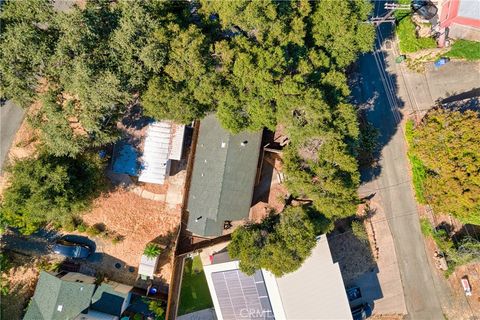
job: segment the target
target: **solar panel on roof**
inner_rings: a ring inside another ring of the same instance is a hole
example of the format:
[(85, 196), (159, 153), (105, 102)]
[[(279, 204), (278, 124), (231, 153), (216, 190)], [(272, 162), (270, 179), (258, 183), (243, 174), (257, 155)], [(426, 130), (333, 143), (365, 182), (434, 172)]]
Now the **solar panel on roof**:
[(219, 302), (221, 314), (224, 319), (240, 320), (241, 319), (258, 319), (271, 320), (275, 319), (264, 281), (261, 271), (257, 271), (253, 276), (248, 276), (238, 270), (227, 270), (229, 271), (216, 272), (211, 275), (215, 292)]

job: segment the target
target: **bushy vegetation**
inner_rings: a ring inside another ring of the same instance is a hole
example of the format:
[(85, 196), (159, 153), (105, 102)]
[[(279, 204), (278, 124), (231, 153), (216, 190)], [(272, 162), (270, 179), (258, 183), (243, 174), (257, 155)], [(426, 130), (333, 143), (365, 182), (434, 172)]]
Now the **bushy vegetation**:
[(161, 252), (161, 249), (159, 245), (154, 243), (148, 243), (145, 248), (144, 251), (144, 255), (150, 258), (155, 258), (159, 256)]
[(362, 242), (366, 243), (370, 242), (369, 241), (368, 235), (363, 222), (362, 221), (354, 220), (351, 224), (352, 232), (357, 239)]
[(165, 311), (162, 302), (153, 300), (151, 300), (150, 302), (149, 300), (148, 307), (149, 311), (153, 312), (155, 316), (155, 320), (161, 320), (165, 319), (165, 314), (164, 316)]
[(470, 111), (452, 111), (438, 108), (429, 112), (418, 127), (413, 129), (412, 124), (408, 124), (406, 132), (410, 147), (409, 156), (412, 161), (414, 183), (419, 201), (424, 200), (434, 208), (435, 212), (448, 214), (452, 215), (464, 223), (480, 225), (480, 134), (480, 120), (478, 112)]
[(71, 223), (76, 214), (86, 209), (103, 185), (103, 162), (94, 154), (86, 154), (76, 158), (64, 157), (58, 157), (42, 152), (36, 157), (18, 161), (11, 167), (7, 169), (11, 175), (10, 184), (3, 194), (3, 200), (0, 206), (0, 213), (3, 221), (9, 225), (17, 227), (25, 234), (29, 234), (33, 232), (39, 227), (51, 222), (60, 225)]
[(480, 60), (480, 42), (475, 41), (471, 41), (460, 39), (454, 42), (450, 50), (444, 56), (455, 58), (470, 60)]
[(456, 267), (470, 263), (480, 261), (480, 241), (469, 236), (465, 236), (455, 241), (442, 227), (437, 228), (433, 228), (429, 221), (426, 219), (420, 219), (422, 233), (427, 237), (432, 238), (443, 255), (444, 255), (448, 265), (448, 270), (445, 272), (448, 277), (455, 269)]
[[(289, 207), (282, 212), (281, 215), (275, 214), (268, 215), (261, 223), (250, 224), (237, 228), (232, 235), (232, 240), (228, 247), (228, 251), (231, 258), (240, 260), (240, 269), (245, 273), (251, 275), (257, 270), (261, 268), (267, 269), (275, 275), (279, 277), (287, 273), (292, 272), (299, 268), (305, 259), (309, 256), (311, 251), (316, 246), (316, 235), (327, 230), (317, 230), (315, 220), (318, 215), (311, 215), (304, 207)], [(329, 227), (329, 225), (324, 225), (324, 228)]]

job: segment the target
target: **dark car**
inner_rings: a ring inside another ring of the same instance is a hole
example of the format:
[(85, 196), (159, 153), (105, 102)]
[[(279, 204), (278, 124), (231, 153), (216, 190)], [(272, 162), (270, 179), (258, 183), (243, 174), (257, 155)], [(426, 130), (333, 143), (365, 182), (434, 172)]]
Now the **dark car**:
[(92, 249), (87, 245), (70, 241), (63, 239), (58, 239), (52, 249), (54, 253), (62, 255), (68, 258), (81, 259), (86, 258), (92, 254)]
[(432, 20), (430, 19), (434, 18), (438, 11), (438, 9), (431, 1), (427, 0), (413, 0), (412, 2), (412, 6), (413, 10), (425, 19), (428, 20)]
[(363, 303), (363, 304), (356, 306), (351, 309), (352, 313), (353, 320), (364, 320), (371, 316), (372, 312), (371, 306), (367, 303)]

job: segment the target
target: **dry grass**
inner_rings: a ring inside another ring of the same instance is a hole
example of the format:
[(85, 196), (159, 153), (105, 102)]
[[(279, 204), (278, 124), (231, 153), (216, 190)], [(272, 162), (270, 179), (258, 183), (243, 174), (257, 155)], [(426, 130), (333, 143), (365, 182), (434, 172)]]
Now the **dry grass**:
[[(95, 239), (98, 246), (107, 258), (102, 262), (101, 269), (105, 274), (120, 272), (108, 260), (124, 262), (123, 264), (137, 268), (144, 248), (146, 244), (153, 241), (167, 246), (171, 245), (180, 222), (180, 210), (168, 210), (162, 202), (145, 199), (129, 191), (122, 189), (117, 189), (95, 200), (93, 209), (82, 217), (87, 225), (104, 224), (108, 230), (123, 237), (122, 241), (115, 243), (107, 239)], [(167, 282), (171, 277), (170, 253), (165, 252), (161, 256), (158, 270), (159, 276)]]
[(29, 300), (33, 294), (35, 289), (39, 274), (39, 270), (36, 266), (36, 260), (31, 258), (16, 254), (12, 254), (11, 257), (12, 268), (4, 276), (9, 279), (10, 287), (10, 291), (8, 295), (1, 298), (1, 319), (21, 319), (24, 309), (27, 305)]

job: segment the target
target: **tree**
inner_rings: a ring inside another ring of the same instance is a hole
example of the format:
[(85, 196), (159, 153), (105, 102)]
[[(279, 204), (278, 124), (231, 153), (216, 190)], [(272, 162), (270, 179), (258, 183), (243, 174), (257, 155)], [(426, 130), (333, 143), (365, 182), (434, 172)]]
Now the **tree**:
[(103, 164), (96, 154), (85, 154), (74, 159), (69, 157), (57, 157), (43, 152), (36, 158), (30, 158), (18, 161), (8, 169), (11, 174), (9, 187), (4, 191), (3, 200), (0, 206), (0, 213), (5, 222), (10, 226), (19, 228), (23, 234), (30, 234), (40, 227), (50, 222), (54, 222), (60, 225), (70, 223), (73, 216), (88, 207), (103, 185)]
[(240, 269), (247, 274), (251, 275), (258, 269), (263, 268), (268, 270), (278, 277), (294, 271), (298, 269), (309, 255), (316, 244), (316, 232), (322, 232), (326, 230), (317, 230), (314, 226), (319, 225), (314, 220), (320, 215), (308, 215), (308, 208), (298, 207), (289, 207), (279, 215), (271, 215), (265, 218), (261, 223), (255, 224), (250, 224), (237, 228), (232, 235), (232, 240), (228, 247), (229, 254), (232, 258), (240, 260)]
[(323, 49), (339, 68), (343, 68), (354, 62), (358, 54), (370, 51), (372, 48), (372, 43), (375, 36), (375, 31), (372, 27), (365, 23), (372, 9), (371, 3), (363, 0), (337, 1), (328, 0), (317, 2), (312, 17), (312, 35), (316, 45)]
[(1, 32), (0, 43), (2, 50), (0, 50), (0, 97), (11, 99), (20, 106), (27, 107), (34, 100), (37, 78), (43, 76), (46, 63), (50, 54), (55, 33), (47, 27), (53, 16), (53, 10), (50, 0), (26, 0), (24, 1), (6, 1), (2, 6), (2, 11), (0, 15), (0, 24)]
[(413, 152), (422, 162), (426, 168), (425, 177), (423, 183), (425, 199), (435, 208), (435, 212), (451, 214), (463, 222), (480, 225), (480, 134), (480, 124), (479, 113), (474, 111), (454, 111), (437, 108), (427, 114), (420, 125), (415, 129), (411, 140)]
[(185, 123), (203, 117), (207, 112), (212, 110), (217, 81), (208, 53), (208, 43), (206, 38), (198, 27), (191, 25), (185, 31), (177, 24), (172, 23), (167, 26), (168, 47), (168, 52), (162, 72), (156, 75), (149, 81), (147, 90), (140, 98), (147, 114), (158, 119), (170, 119)]

